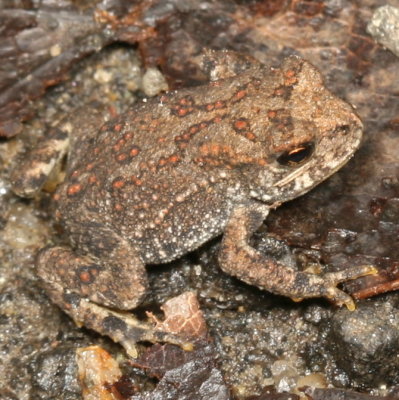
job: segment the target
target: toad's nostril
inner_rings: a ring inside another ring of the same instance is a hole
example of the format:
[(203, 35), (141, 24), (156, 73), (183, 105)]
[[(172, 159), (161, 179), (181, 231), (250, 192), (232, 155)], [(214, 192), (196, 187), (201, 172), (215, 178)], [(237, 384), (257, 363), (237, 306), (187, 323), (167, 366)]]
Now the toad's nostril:
[(349, 124), (343, 124), (338, 126), (334, 129), (333, 134), (338, 134), (347, 135), (351, 130), (351, 128)]

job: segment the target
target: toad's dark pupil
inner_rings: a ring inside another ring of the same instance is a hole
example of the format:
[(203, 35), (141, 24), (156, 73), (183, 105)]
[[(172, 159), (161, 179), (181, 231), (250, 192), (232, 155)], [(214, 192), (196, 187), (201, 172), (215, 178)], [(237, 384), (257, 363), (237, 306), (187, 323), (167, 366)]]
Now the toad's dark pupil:
[(300, 145), (295, 148), (285, 152), (279, 156), (277, 160), (280, 164), (285, 165), (296, 165), (301, 163), (308, 159), (311, 155), (313, 153), (314, 147), (312, 143), (305, 143)]

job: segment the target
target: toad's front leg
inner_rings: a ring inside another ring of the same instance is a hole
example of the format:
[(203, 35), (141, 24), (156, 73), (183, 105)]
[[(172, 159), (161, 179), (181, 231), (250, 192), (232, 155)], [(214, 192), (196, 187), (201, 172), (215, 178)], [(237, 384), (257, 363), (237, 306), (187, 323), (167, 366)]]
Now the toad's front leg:
[(242, 205), (233, 210), (225, 230), (219, 256), (219, 262), (223, 270), (247, 283), (269, 291), (273, 293), (289, 297), (295, 300), (314, 297), (325, 297), (340, 306), (345, 304), (352, 311), (355, 307), (352, 297), (336, 287), (340, 282), (375, 273), (375, 268), (371, 266), (357, 266), (341, 271), (319, 275), (295, 270), (282, 265), (258, 251), (249, 245), (249, 240), (254, 232), (258, 229), (268, 214), (270, 208), (261, 204), (252, 203), (247, 205)]

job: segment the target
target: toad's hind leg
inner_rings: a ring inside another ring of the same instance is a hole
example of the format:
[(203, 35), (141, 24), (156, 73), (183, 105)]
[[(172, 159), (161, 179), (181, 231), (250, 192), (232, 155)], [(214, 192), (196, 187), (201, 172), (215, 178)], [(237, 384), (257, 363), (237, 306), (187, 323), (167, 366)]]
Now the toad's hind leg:
[(249, 245), (249, 241), (252, 235), (259, 227), (268, 214), (267, 206), (256, 204), (240, 206), (234, 210), (226, 227), (220, 251), (219, 260), (222, 269), (228, 273), (237, 277), (245, 282), (274, 293), (284, 295), (296, 300), (314, 297), (325, 297), (338, 305), (346, 305), (348, 309), (354, 310), (355, 306), (352, 297), (336, 287), (338, 283), (377, 272), (373, 266), (358, 266), (342, 271), (319, 275), (295, 270), (280, 264), (266, 255), (256, 250)]
[(122, 344), (130, 355), (135, 356), (135, 343), (140, 341), (159, 342), (167, 342), (181, 345), (185, 344), (182, 339), (174, 335), (154, 330), (153, 326), (139, 321), (131, 314), (114, 311), (112, 308), (125, 310), (135, 308), (141, 301), (147, 287), (147, 281), (145, 267), (139, 256), (127, 243), (120, 241), (114, 248), (100, 258), (89, 255), (78, 255), (72, 249), (65, 247), (48, 247), (40, 251), (37, 258), (37, 268), (47, 293), (51, 299), (74, 319), (77, 324), (85, 326)]
[(10, 177), (10, 181), (12, 185), (12, 190), (18, 195), (22, 197), (32, 197), (39, 192), (60, 164), (60, 162), (67, 152), (69, 144), (69, 137), (66, 131), (57, 128), (53, 128), (45, 139), (40, 142), (37, 147), (28, 152), (18, 166), (13, 171)]
[[(75, 110), (75, 112), (64, 117), (61, 121), (55, 122), (53, 127), (49, 131), (37, 144), (36, 146), (29, 150), (20, 158), (11, 172), (10, 181), (13, 191), (18, 195), (22, 197), (34, 197), (45, 186), (51, 193), (57, 184), (62, 180), (63, 176), (61, 172), (63, 168), (62, 161), (74, 145), (78, 147), (82, 154), (86, 153), (90, 144), (89, 138), (92, 132), (97, 132), (98, 128), (109, 116), (109, 109), (101, 103), (94, 101), (86, 105)], [(68, 162), (68, 169), (73, 169), (73, 156)]]

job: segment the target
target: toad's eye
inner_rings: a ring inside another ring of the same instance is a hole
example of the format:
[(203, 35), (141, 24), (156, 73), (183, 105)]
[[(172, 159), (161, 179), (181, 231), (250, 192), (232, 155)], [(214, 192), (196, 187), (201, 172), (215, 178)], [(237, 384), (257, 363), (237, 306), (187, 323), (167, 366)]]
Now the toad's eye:
[(350, 131), (350, 126), (346, 124), (347, 125), (341, 125), (336, 127), (333, 132), (334, 134), (338, 134), (340, 133), (344, 135), (348, 134)]
[(287, 151), (281, 154), (277, 159), (280, 164), (285, 165), (293, 166), (298, 165), (309, 159), (312, 154), (314, 150), (314, 144), (310, 142), (304, 143), (299, 145), (294, 148)]

